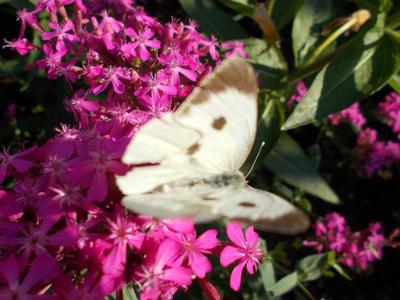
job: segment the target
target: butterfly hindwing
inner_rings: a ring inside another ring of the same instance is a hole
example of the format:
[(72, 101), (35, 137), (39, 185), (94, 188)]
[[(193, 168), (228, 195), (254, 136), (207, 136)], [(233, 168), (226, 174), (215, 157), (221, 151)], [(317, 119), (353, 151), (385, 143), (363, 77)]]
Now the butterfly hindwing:
[(232, 191), (230, 195), (225, 195), (223, 200), (215, 203), (212, 209), (213, 214), (222, 215), (231, 219), (238, 219), (255, 225), (257, 228), (272, 232), (287, 234), (297, 234), (305, 231), (309, 225), (309, 219), (304, 213), (285, 200), (274, 194), (247, 186), (238, 190)]

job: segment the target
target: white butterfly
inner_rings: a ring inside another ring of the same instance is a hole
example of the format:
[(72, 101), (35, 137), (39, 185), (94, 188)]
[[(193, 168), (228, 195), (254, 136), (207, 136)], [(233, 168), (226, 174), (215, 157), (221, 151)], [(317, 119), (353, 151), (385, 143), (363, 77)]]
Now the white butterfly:
[[(289, 234), (301, 233), (309, 227), (309, 221), (306, 215), (283, 199), (271, 193), (250, 187), (239, 169), (246, 159), (254, 142), (257, 123), (257, 85), (255, 73), (252, 67), (241, 58), (235, 57), (226, 60), (196, 88), (175, 113), (170, 112), (163, 114), (161, 118), (151, 120), (138, 131), (130, 142), (122, 158), (123, 163), (138, 165), (125, 175), (117, 177), (117, 184), (125, 196), (122, 201), (123, 205), (135, 212), (162, 218), (181, 216), (191, 216), (195, 222), (209, 222), (224, 217), (253, 223), (260, 228), (274, 232)], [(142, 166), (146, 163), (152, 163), (157, 165)]]

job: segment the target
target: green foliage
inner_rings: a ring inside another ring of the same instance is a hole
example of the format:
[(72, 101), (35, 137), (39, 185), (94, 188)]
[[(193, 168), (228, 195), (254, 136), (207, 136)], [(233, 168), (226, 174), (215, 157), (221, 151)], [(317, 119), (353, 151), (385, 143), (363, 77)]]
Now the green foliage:
[(276, 25), (279, 30), (285, 27), (295, 16), (298, 10), (302, 5), (305, 0), (272, 0), (270, 3), (270, 14)]
[(322, 1), (318, 0), (305, 0), (297, 13), (293, 23), (292, 33), (293, 49), (295, 61), (296, 65), (300, 65), (306, 61), (306, 60), (318, 44), (320, 44), (323, 39), (321, 32), (323, 29), (334, 16), (334, 1), (330, 0), (326, 0)]
[(338, 197), (321, 176), (314, 167), (304, 152), (294, 139), (292, 139), (288, 134), (281, 134), (273, 149), (270, 152), (264, 161), (264, 165), (269, 169), (275, 173), (278, 177), (292, 185), (324, 200), (333, 203), (338, 203), (339, 201)]
[(209, 35), (214, 35), (223, 40), (247, 38), (247, 34), (239, 24), (233, 20), (231, 16), (219, 8), (213, 0), (179, 0), (182, 7), (188, 14), (192, 18), (199, 22), (201, 31)]
[(316, 120), (320, 120), (326, 117), (330, 114), (341, 110), (355, 102), (372, 94), (384, 86), (400, 69), (400, 38), (384, 28), (384, 15), (380, 15), (361, 32), (350, 42), (344, 50), (340, 53), (326, 66), (322, 69), (314, 80), (308, 93), (303, 100), (295, 109), (283, 126), (285, 130), (308, 124)]

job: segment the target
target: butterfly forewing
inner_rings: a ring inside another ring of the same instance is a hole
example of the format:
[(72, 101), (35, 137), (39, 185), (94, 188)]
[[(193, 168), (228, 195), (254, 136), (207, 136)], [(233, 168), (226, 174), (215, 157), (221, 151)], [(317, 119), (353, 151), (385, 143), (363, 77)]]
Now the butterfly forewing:
[(217, 174), (223, 172), (238, 170), (247, 157), (254, 142), (257, 119), (257, 85), (254, 70), (242, 58), (236, 57), (224, 62), (207, 78), (193, 92), (185, 102), (178, 110), (175, 115), (176, 121), (185, 126), (198, 130), (202, 136), (195, 151), (190, 154), (201, 164), (212, 172)]

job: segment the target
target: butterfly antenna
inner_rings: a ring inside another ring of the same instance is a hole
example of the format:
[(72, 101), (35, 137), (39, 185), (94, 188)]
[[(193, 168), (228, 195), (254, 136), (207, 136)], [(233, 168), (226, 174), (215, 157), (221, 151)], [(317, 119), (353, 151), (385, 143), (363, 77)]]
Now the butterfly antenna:
[(265, 146), (265, 142), (263, 141), (260, 146), (258, 150), (257, 154), (251, 166), (249, 171), (248, 172), (245, 176), (246, 179), (252, 171), (259, 156), (263, 147)]

